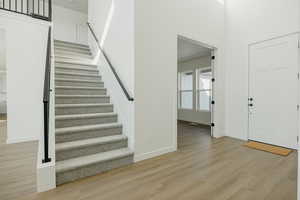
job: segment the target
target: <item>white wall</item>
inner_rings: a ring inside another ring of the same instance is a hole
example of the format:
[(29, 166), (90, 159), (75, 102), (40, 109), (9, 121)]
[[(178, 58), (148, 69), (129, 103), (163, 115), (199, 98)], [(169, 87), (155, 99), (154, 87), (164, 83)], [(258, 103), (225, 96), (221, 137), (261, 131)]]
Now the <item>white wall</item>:
[[(211, 124), (211, 113), (208, 111), (198, 111), (195, 109), (196, 107), (196, 102), (193, 102), (194, 104), (194, 109), (178, 109), (178, 120), (180, 120), (202, 124), (209, 125)], [(211, 67), (211, 56), (206, 56), (204, 57), (196, 58), (185, 61), (178, 62), (178, 72), (183, 72), (193, 70), (195, 76), (195, 70), (202, 68), (209, 67)], [(194, 88), (196, 88), (196, 82), (194, 82)]]
[(224, 5), (215, 0), (150, 0), (139, 0), (135, 2), (135, 95), (136, 99), (135, 106), (135, 129), (136, 133), (135, 148), (135, 160), (141, 160), (168, 152), (176, 150), (177, 146), (177, 36), (181, 35), (191, 39), (205, 43), (218, 48), (216, 55), (217, 59), (216, 68), (216, 95), (216, 101), (219, 102), (216, 106), (216, 124), (215, 135), (218, 137), (224, 134), (224, 73), (223, 59), (224, 21)]
[(6, 70), (6, 56), (5, 51), (6, 53), (6, 44), (5, 33), (4, 29), (0, 29), (0, 114), (5, 114), (7, 109), (6, 108)]
[[(106, 53), (131, 96), (134, 96), (134, 82), (135, 84), (134, 75), (134, 0), (89, 0), (89, 21), (92, 25)], [(112, 103), (114, 104), (115, 112), (117, 112), (119, 116), (119, 120), (123, 125), (123, 133), (128, 136), (130, 149), (134, 149), (134, 106), (134, 102), (129, 102), (124, 94), (105, 60), (100, 55), (99, 68), (109, 94), (112, 98)], [(93, 49), (95, 54), (95, 41), (89, 34), (89, 42)]]
[(69, 42), (87, 44), (87, 25), (86, 25), (88, 18), (88, 14), (77, 11), (54, 5), (53, 8), (53, 18), (54, 34), (54, 38), (58, 40), (68, 41)]
[(248, 107), (247, 109), (248, 97), (248, 45), (252, 43), (299, 31), (299, 26), (300, 22), (299, 17), (299, 0), (293, 0), (226, 0), (226, 7), (226, 81), (227, 94), (226, 103), (226, 135), (246, 140), (247, 138), (248, 114)]
[(7, 94), (8, 130), (7, 138), (9, 143), (32, 140), (37, 140), (43, 132), (43, 105), (42, 101), (43, 97), (43, 89), (47, 38), (49, 23), (39, 20), (32, 19), (32, 18), (14, 14), (3, 11), (0, 11), (0, 29), (5, 30), (6, 36), (6, 55), (7, 77)]
[(5, 43), (6, 39), (5, 35), (6, 35), (4, 30), (3, 28), (0, 32), (0, 45), (1, 43), (0, 50), (0, 71), (4, 71), (6, 68), (6, 57), (5, 53), (6, 49)]

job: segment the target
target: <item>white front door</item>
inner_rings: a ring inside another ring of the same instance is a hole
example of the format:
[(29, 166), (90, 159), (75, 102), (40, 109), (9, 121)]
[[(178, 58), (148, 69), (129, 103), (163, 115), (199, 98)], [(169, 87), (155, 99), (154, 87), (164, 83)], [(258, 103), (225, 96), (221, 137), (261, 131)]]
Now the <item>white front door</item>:
[(249, 139), (260, 142), (296, 149), (297, 147), (298, 125), (298, 95), (299, 91), (298, 82), (298, 34), (296, 34), (287, 36), (259, 43), (251, 45), (249, 49), (249, 106)]

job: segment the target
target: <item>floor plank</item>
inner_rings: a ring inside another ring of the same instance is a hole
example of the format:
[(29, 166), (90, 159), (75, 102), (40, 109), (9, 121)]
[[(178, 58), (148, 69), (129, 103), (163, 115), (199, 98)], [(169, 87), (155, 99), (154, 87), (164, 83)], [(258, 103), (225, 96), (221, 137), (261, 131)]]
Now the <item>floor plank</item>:
[(185, 199), (194, 200), (251, 200), (255, 199), (260, 200), (296, 200), (297, 162), (297, 154), (295, 151), (287, 157), (284, 157), (244, 147), (244, 141), (234, 139), (226, 137), (218, 139), (212, 139), (209, 135), (209, 128), (203, 127), (191, 126), (185, 123), (179, 123), (178, 130), (178, 144), (179, 148), (177, 152), (172, 153), (141, 162), (119, 169), (80, 180), (76, 182), (63, 185), (51, 191), (43, 193), (26, 196), (25, 199), (36, 200), (65, 200), (69, 199), (74, 200), (116, 200), (120, 199), (125, 200), (181, 200)]
[(0, 125), (0, 200), (9, 200), (18, 199), (22, 196), (25, 196), (36, 192), (36, 162), (37, 142), (29, 142), (14, 144), (6, 144), (6, 130), (7, 132), (6, 123), (8, 122), (0, 120)]

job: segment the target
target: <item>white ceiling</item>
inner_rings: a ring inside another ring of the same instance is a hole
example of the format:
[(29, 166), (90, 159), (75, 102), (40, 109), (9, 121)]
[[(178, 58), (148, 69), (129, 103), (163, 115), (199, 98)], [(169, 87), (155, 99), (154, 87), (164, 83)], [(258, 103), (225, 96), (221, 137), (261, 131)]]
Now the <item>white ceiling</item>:
[(188, 40), (183, 39), (179, 38), (178, 41), (178, 61), (185, 61), (194, 58), (200, 57), (207, 56), (211, 55), (211, 50), (208, 48), (204, 47), (200, 46), (202, 45), (196, 44)]
[(88, 13), (88, 0), (53, 0), (53, 3), (60, 6), (71, 9), (77, 11), (83, 12), (84, 13)]

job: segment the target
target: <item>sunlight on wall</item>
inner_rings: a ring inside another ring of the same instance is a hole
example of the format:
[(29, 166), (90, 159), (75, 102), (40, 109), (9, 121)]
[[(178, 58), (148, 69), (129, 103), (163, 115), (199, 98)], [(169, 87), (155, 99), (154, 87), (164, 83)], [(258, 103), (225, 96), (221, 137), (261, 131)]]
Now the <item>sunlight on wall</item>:
[(100, 58), (101, 52), (99, 49), (93, 59), (92, 64), (97, 65), (98, 62)]
[[(107, 37), (107, 35), (109, 31), (111, 24), (115, 9), (114, 0), (112, 0), (111, 3), (111, 4), (106, 21), (105, 23), (103, 32), (100, 43), (100, 47), (103, 48), (105, 41)], [(98, 50), (92, 62), (93, 64), (97, 64), (100, 59), (102, 52), (99, 50)]]
[(218, 0), (218, 2), (224, 5), (224, 0)]
[(100, 45), (103, 49), (103, 46), (107, 36), (111, 23), (114, 13), (115, 8), (114, 5), (114, 0), (113, 0), (111, 4), (111, 5), (108, 15), (104, 28), (104, 29), (101, 40)]

